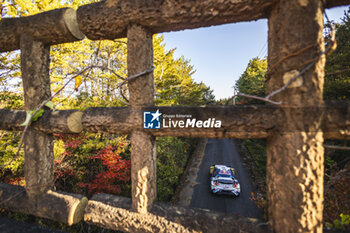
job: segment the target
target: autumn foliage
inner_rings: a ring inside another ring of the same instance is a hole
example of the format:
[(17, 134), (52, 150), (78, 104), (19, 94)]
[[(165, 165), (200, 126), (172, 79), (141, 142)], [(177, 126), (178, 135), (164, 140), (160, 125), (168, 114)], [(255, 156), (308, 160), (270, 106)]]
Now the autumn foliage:
[(81, 182), (77, 184), (82, 188), (87, 186), (90, 193), (110, 193), (121, 194), (121, 186), (117, 183), (122, 182), (126, 182), (130, 180), (130, 160), (126, 160), (121, 158), (120, 154), (123, 149), (123, 145), (121, 142), (118, 147), (114, 147), (110, 145), (100, 150), (97, 155), (90, 158), (91, 159), (101, 160), (103, 165), (106, 166), (107, 170), (103, 171), (96, 175), (96, 178), (91, 181), (92, 182), (86, 183)]
[[(90, 135), (82, 133), (83, 134), (56, 135), (57, 141), (56, 145), (64, 148), (61, 152), (56, 152), (55, 169), (56, 187), (71, 192), (76, 191), (90, 195), (97, 193), (121, 194), (123, 192), (122, 187), (128, 187), (124, 185), (130, 182), (130, 171), (129, 144), (127, 138), (122, 136), (116, 137), (106, 137), (102, 135)], [(75, 190), (79, 187), (82, 190)]]

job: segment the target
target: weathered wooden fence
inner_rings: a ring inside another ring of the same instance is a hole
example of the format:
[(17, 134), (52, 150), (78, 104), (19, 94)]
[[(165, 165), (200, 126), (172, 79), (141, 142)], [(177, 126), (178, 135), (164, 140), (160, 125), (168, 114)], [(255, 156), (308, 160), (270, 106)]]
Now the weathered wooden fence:
[[(160, 231), (179, 232), (255, 232), (260, 230), (247, 219), (199, 210), (165, 205), (154, 203), (156, 196), (155, 136), (176, 136), (222, 138), (268, 138), (267, 173), (269, 221), (273, 232), (322, 232), (324, 156), (323, 138), (350, 139), (350, 105), (346, 103), (324, 103), (322, 99), (325, 55), (302, 76), (302, 85), (293, 85), (273, 98), (284, 103), (278, 106), (185, 107), (154, 107), (154, 87), (153, 74), (149, 73), (129, 82), (130, 108), (90, 108), (83, 112), (74, 110), (53, 112), (47, 111), (41, 119), (31, 125), (25, 138), (25, 170), (26, 188), (0, 183), (1, 207), (73, 224), (84, 218), (86, 222), (113, 229), (135, 232), (156, 232)], [(94, 40), (128, 37), (128, 74), (132, 75), (150, 69), (153, 64), (152, 34), (156, 33), (268, 18), (268, 53), (269, 77), (266, 81), (269, 93), (283, 86), (287, 81), (283, 75), (292, 70), (300, 70), (305, 61), (317, 58), (324, 49), (323, 31), (323, 9), (348, 4), (349, 0), (293, 0), (287, 1), (255, 0), (230, 1), (216, 0), (123, 0), (109, 0), (82, 6), (76, 11), (72, 9), (59, 9), (27, 17), (0, 20), (0, 52), (21, 49), (21, 66), (26, 110), (34, 109), (50, 96), (49, 61), (50, 45), (82, 40), (84, 35)], [(132, 152), (131, 157), (132, 199), (102, 194), (96, 195), (90, 201), (80, 195), (53, 192), (53, 146), (52, 133), (77, 133), (83, 130), (93, 132), (126, 133), (131, 135)], [(144, 130), (142, 126), (142, 111), (158, 108), (164, 114), (188, 113), (200, 120), (214, 117), (222, 121), (222, 127), (218, 129), (165, 128), (154, 130)], [(25, 112), (0, 109), (0, 130), (21, 130), (20, 123), (24, 122)], [(305, 47), (309, 47), (304, 52), (294, 53)]]

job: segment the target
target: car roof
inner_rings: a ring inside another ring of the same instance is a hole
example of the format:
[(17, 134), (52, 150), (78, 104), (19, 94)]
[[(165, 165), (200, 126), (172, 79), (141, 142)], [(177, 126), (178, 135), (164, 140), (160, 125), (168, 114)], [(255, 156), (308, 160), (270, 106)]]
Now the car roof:
[(215, 165), (216, 168), (221, 169), (230, 169), (231, 167), (230, 166), (222, 165)]

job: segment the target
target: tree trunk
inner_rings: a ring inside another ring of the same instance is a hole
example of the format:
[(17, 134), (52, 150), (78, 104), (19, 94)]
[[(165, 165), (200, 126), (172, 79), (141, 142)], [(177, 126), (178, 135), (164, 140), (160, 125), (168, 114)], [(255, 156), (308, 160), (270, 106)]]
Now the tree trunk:
[[(282, 101), (284, 116), (277, 129), (281, 132), (268, 137), (267, 142), (267, 168), (268, 204), (269, 220), (274, 232), (322, 232), (324, 162), (323, 155), (323, 134), (321, 126), (323, 116), (310, 107), (316, 108), (323, 105), (322, 95), (325, 57), (319, 58), (320, 51), (324, 51), (322, 2), (318, 0), (300, 1), (281, 1), (272, 8), (269, 19), (269, 49), (268, 60), (270, 77), (267, 84), (267, 88), (269, 93), (281, 87), (288, 82), (291, 73), (298, 73), (308, 65), (307, 61), (318, 59), (316, 63), (297, 80), (284, 91), (274, 97), (275, 100)], [(299, 114), (298, 109), (306, 109), (310, 108), (308, 114)], [(286, 57), (294, 53), (299, 55)]]
[[(24, 90), (25, 108), (27, 110), (35, 110), (42, 102), (50, 97), (51, 93), (50, 89), (49, 68), (49, 54), (50, 50), (49, 46), (45, 46), (42, 42), (35, 41), (32, 37), (25, 35), (21, 35), (21, 66), (23, 85)], [(53, 140), (50, 136), (29, 127), (24, 140), (25, 164), (25, 171), (26, 189), (29, 199), (33, 201), (46, 191), (52, 189), (54, 184), (53, 163), (54, 156), (53, 153)]]
[[(131, 169), (133, 209), (140, 213), (146, 213), (156, 198), (156, 193), (157, 189), (156, 184), (156, 154), (155, 141), (154, 137), (140, 130), (134, 130), (131, 134)], [(128, 28), (128, 43), (127, 41), (128, 55), (127, 59), (128, 67), (128, 77), (150, 69), (153, 65), (153, 53), (152, 34), (143, 28), (135, 25), (133, 25)], [(140, 111), (142, 107), (153, 105), (154, 91), (155, 91), (154, 86), (153, 73), (150, 73), (137, 78), (128, 82), (131, 109)], [(136, 122), (142, 122), (142, 114), (137, 114), (136, 117), (137, 118)]]

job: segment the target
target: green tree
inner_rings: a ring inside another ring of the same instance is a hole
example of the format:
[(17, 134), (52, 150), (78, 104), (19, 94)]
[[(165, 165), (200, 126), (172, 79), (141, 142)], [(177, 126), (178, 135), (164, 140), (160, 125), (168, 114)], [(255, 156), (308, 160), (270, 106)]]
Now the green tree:
[(326, 63), (326, 72), (324, 90), (324, 98), (327, 100), (349, 100), (350, 96), (350, 6), (348, 11), (344, 12), (344, 16), (342, 19), (342, 23), (336, 25), (336, 32), (337, 48), (334, 52), (327, 56)]
[(166, 52), (163, 35), (158, 37), (154, 38), (154, 63), (156, 67), (154, 74), (155, 75), (156, 95), (156, 105), (204, 105), (213, 103), (215, 98), (212, 93), (213, 91), (203, 83), (197, 83), (191, 78), (195, 71), (193, 66), (189, 64), (191, 62), (183, 57), (175, 59), (174, 56), (175, 48)]
[[(242, 93), (252, 95), (263, 97), (265, 96), (266, 87), (265, 86), (265, 75), (267, 71), (267, 60), (256, 57), (250, 60), (246, 69), (244, 72), (240, 77), (235, 84), (234, 88), (239, 92)], [(236, 100), (239, 101), (243, 100), (247, 103), (254, 104), (258, 103), (262, 103), (262, 101), (254, 100), (247, 100), (240, 97)]]
[[(127, 77), (126, 54), (127, 54), (126, 39), (95, 41), (85, 39), (81, 41), (51, 46), (51, 50), (50, 54), (51, 60), (50, 74), (51, 82), (51, 89), (54, 93), (61, 88), (68, 79), (67, 74), (81, 70), (86, 67), (93, 66), (105, 67), (107, 69), (94, 68), (80, 77), (83, 83), (75, 93), (74, 91), (75, 87), (73, 83), (55, 98), (54, 103), (59, 104), (58, 108), (63, 109), (74, 107), (78, 107), (82, 109), (92, 106), (120, 106), (125, 105), (127, 101), (124, 97), (127, 97), (128, 93), (125, 85), (119, 89), (119, 85), (121, 81), (117, 75)], [(154, 63), (156, 67), (154, 72), (156, 88), (156, 104), (163, 105), (201, 105), (210, 103), (214, 101), (214, 97), (210, 88), (201, 83), (197, 83), (192, 79), (192, 75), (195, 71), (189, 61), (183, 57), (175, 59), (174, 54), (175, 49), (166, 51), (163, 37), (154, 35)], [(43, 0), (39, 2), (30, 0), (18, 1), (6, 0), (2, 6), (2, 16), (16, 17), (35, 14), (44, 11), (67, 6), (75, 8), (82, 5), (93, 1), (72, 0), (68, 2)], [(0, 87), (4, 90), (11, 89), (9, 90), (21, 92), (20, 66), (20, 60), (18, 52), (1, 53), (0, 60)]]

